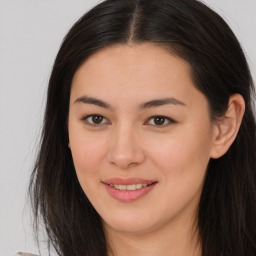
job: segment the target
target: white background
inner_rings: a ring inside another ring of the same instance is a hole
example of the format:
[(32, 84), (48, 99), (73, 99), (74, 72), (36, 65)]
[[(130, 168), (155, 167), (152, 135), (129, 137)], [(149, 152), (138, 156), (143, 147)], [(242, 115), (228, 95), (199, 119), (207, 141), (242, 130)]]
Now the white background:
[[(100, 1), (91, 0), (0, 0), (0, 251), (4, 256), (11, 255), (20, 250), (38, 253), (33, 240), (32, 230), (29, 217), (30, 213), (29, 209), (26, 205), (26, 191), (36, 152), (41, 126), (45, 102), (47, 84), (53, 62), (61, 42), (71, 25), (85, 12)], [(244, 49), (255, 81), (256, 79), (256, 0), (205, 0), (206, 3), (224, 17), (239, 39)]]

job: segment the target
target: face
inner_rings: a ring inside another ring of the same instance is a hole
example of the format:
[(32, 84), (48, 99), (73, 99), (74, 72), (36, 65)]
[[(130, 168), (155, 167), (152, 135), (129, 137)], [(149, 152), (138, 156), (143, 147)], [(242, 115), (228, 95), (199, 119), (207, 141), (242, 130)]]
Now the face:
[(195, 217), (201, 193), (208, 162), (211, 156), (213, 136), (213, 125), (210, 118), (208, 102), (204, 95), (196, 89), (191, 79), (189, 64), (180, 58), (171, 54), (167, 50), (153, 44), (148, 43), (139, 45), (117, 45), (102, 49), (87, 59), (77, 71), (72, 82), (68, 127), (69, 133), (69, 145), (72, 155), (78, 179), (86, 195), (102, 218), (105, 227), (122, 232), (140, 233), (158, 230)]

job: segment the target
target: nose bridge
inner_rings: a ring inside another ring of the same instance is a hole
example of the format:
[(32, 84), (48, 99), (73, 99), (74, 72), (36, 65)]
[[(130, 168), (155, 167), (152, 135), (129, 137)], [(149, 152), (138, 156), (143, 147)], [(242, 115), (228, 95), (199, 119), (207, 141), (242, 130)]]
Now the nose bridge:
[(125, 169), (138, 164), (142, 163), (145, 159), (145, 155), (141, 143), (140, 145), (139, 133), (137, 129), (131, 124), (125, 121), (119, 123), (113, 130), (111, 135), (108, 155), (109, 161), (114, 164), (120, 168)]

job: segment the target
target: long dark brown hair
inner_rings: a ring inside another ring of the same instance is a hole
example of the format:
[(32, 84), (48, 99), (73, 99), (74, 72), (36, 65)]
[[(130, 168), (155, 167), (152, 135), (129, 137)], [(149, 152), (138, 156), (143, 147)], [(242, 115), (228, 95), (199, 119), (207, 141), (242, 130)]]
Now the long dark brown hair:
[(38, 228), (38, 224), (42, 219), (48, 236), (49, 244), (53, 245), (59, 255), (64, 256), (106, 256), (109, 250), (104, 233), (100, 217), (89, 201), (81, 188), (77, 178), (68, 144), (67, 120), (69, 109), (69, 102), (71, 82), (74, 74), (83, 61), (98, 50), (109, 45), (118, 44), (153, 42), (169, 48), (171, 52), (187, 61), (191, 66), (192, 72), (191, 76), (197, 89), (207, 97), (210, 107), (210, 113), (213, 120), (218, 117), (224, 115), (231, 95), (238, 93), (242, 95), (246, 103), (246, 109), (240, 129), (236, 139), (226, 154), (222, 158), (210, 160), (203, 190), (198, 210), (198, 227), (203, 256), (256, 256), (256, 127), (254, 113), (254, 87), (250, 72), (243, 52), (239, 43), (230, 28), (221, 17), (201, 2), (194, 0), (107, 0), (93, 8), (74, 24), (65, 38), (59, 51), (55, 61), (49, 83), (48, 94), (39, 154), (31, 177), (30, 190), (31, 200), (35, 218), (35, 227)]

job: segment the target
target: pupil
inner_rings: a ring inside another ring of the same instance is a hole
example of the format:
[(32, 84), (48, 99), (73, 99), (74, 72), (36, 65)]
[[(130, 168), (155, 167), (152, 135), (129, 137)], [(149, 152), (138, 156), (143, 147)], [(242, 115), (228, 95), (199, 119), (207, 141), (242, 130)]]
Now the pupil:
[(155, 124), (158, 125), (163, 125), (165, 120), (164, 118), (160, 117), (156, 117), (154, 120)]
[(93, 116), (92, 119), (93, 123), (98, 124), (102, 122), (103, 117), (101, 116)]

